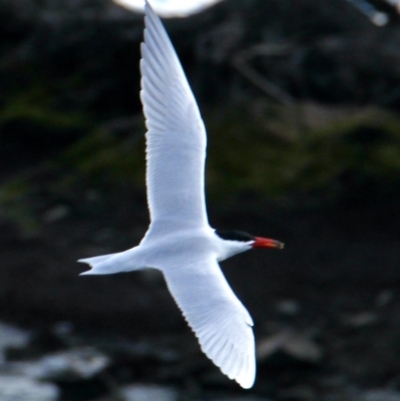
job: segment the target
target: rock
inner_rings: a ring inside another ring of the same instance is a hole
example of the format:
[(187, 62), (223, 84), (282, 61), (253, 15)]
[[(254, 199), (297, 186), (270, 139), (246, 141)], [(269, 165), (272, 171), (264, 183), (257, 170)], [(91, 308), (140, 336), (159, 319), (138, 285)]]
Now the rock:
[(8, 348), (20, 348), (25, 347), (28, 343), (31, 337), (30, 332), (19, 329), (14, 326), (3, 323), (0, 322), (0, 363), (6, 359), (5, 354)]
[(52, 401), (58, 399), (58, 390), (55, 385), (47, 383), (40, 383), (30, 378), (10, 375), (0, 375), (0, 401)]
[(10, 367), (15, 371), (26, 376), (40, 379), (53, 380), (66, 378), (87, 379), (92, 377), (104, 369), (109, 363), (108, 357), (91, 347), (78, 348), (45, 356), (36, 361), (10, 363)]
[(399, 401), (400, 399), (400, 393), (399, 391), (395, 391), (391, 389), (375, 389), (369, 391), (365, 394), (364, 401)]
[(380, 319), (377, 313), (368, 311), (364, 312), (363, 312), (355, 314), (348, 314), (342, 317), (343, 324), (348, 325), (348, 326), (357, 328), (358, 327), (363, 327), (373, 325), (379, 323)]
[(47, 223), (51, 223), (56, 222), (63, 219), (68, 216), (69, 212), (70, 214), (70, 209), (65, 205), (57, 205), (52, 208), (46, 211), (43, 217), (44, 222)]
[(276, 305), (276, 310), (282, 314), (287, 315), (296, 315), (299, 311), (301, 308), (300, 303), (295, 300), (285, 299), (287, 300), (280, 300)]
[(275, 354), (280, 352), (292, 359), (303, 362), (315, 364), (321, 362), (323, 355), (323, 351), (321, 347), (315, 343), (313, 338), (315, 334), (313, 330), (304, 332), (300, 332), (290, 329), (286, 329), (274, 335), (265, 338), (260, 341), (257, 350), (257, 359), (261, 361), (266, 360)]
[(155, 386), (149, 385), (144, 385), (136, 384), (134, 385), (130, 385), (122, 388), (121, 393), (123, 396), (125, 401), (146, 401), (150, 400), (165, 401), (178, 401), (178, 392), (174, 389), (170, 387)]

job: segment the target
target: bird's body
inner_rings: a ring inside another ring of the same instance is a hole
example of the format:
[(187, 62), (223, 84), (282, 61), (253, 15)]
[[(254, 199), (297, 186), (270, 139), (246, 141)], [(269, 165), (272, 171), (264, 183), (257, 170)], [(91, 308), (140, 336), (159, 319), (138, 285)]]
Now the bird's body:
[(161, 22), (146, 1), (145, 29), (141, 63), (142, 85), (141, 97), (147, 126), (147, 192), (151, 223), (146, 235), (138, 246), (123, 252), (78, 260), (91, 265), (92, 269), (82, 274), (108, 274), (131, 271), (147, 268), (155, 268), (162, 272), (171, 293), (185, 318), (197, 337), (203, 351), (229, 378), (234, 379), (244, 388), (252, 387), (255, 377), (255, 348), (252, 328), (253, 322), (248, 312), (235, 295), (223, 275), (218, 262), (255, 247), (265, 247), (280, 248), (284, 245), (280, 242), (239, 232), (219, 232), (210, 227), (205, 206), (204, 183), (204, 171), (206, 151), (206, 132), (196, 102), (173, 47)]

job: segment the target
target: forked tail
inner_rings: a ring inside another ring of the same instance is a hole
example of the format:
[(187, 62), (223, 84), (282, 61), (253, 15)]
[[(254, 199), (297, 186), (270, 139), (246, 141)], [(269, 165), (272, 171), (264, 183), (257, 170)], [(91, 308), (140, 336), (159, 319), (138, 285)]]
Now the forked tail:
[(80, 259), (77, 261), (80, 263), (85, 263), (90, 265), (91, 269), (79, 274), (82, 275), (103, 275), (142, 269), (146, 266), (142, 262), (138, 256), (137, 248), (133, 248), (123, 252), (115, 253), (93, 257)]
[(110, 264), (109, 263), (105, 263), (108, 259), (112, 258), (117, 253), (112, 253), (114, 254), (110, 254), (93, 257), (80, 259), (77, 261), (80, 263), (85, 263), (89, 265), (90, 265), (91, 269), (87, 271), (80, 273), (80, 275), (88, 275), (107, 274), (111, 274), (110, 268)]

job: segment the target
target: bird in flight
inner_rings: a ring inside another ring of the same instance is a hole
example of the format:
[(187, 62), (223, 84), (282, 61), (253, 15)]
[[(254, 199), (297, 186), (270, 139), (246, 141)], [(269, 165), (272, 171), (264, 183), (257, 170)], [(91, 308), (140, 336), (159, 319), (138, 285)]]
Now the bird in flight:
[(176, 53), (160, 20), (146, 0), (144, 40), (141, 46), (141, 97), (147, 128), (146, 139), (147, 169), (146, 173), (147, 195), (151, 221), (149, 228), (139, 245), (123, 252), (82, 259), (78, 261), (91, 265), (91, 270), (81, 273), (85, 275), (109, 274), (139, 270), (145, 268), (154, 268), (160, 270), (174, 299), (199, 342), (202, 350), (226, 375), (244, 388), (251, 388), (255, 379), (255, 345), (250, 314), (236, 296), (225, 279), (218, 263), (236, 254), (255, 248), (283, 248), (283, 244), (276, 240), (254, 236), (240, 231), (219, 231), (210, 227), (205, 206), (204, 177), (206, 150), (206, 131), (197, 105)]

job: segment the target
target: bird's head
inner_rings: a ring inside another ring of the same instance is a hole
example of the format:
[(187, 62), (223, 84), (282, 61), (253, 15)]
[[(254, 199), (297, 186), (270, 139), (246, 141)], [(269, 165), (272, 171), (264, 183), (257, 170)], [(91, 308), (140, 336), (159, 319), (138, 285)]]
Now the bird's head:
[(216, 230), (215, 233), (218, 237), (224, 240), (227, 246), (226, 256), (220, 259), (221, 260), (229, 257), (234, 255), (234, 254), (243, 252), (252, 248), (273, 248), (282, 249), (285, 245), (281, 242), (273, 239), (255, 236), (242, 231), (238, 231), (234, 230), (230, 231)]

